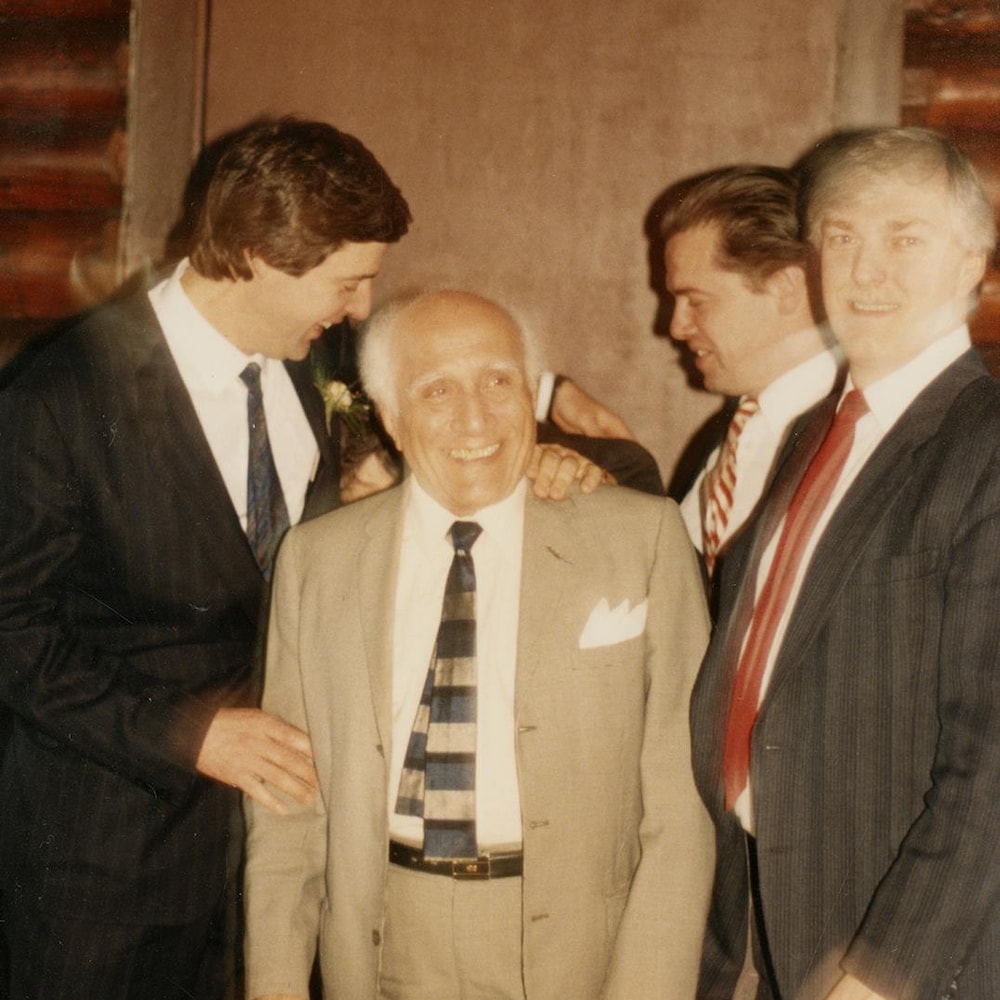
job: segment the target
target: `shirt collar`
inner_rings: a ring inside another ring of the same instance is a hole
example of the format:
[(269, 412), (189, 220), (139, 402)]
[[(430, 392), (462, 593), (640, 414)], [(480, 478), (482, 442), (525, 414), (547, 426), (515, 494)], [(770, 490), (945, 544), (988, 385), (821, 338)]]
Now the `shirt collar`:
[(256, 360), (264, 370), (270, 361), (261, 355), (247, 356), (204, 318), (191, 301), (181, 283), (181, 278), (190, 265), (188, 258), (184, 258), (177, 266), (172, 274), (151, 290), (148, 294), (171, 351), (178, 365), (185, 373), (186, 381), (199, 386), (210, 392), (221, 393), (239, 376), (250, 360)]
[(769, 426), (781, 432), (796, 417), (810, 408), (832, 390), (843, 358), (838, 347), (821, 351), (781, 375), (768, 385), (758, 396), (760, 411)]
[[(865, 400), (883, 433), (889, 430), (920, 393), (940, 374), (972, 346), (968, 326), (963, 324), (949, 334), (936, 340), (903, 366), (873, 383), (864, 389)], [(848, 376), (844, 393), (853, 388), (853, 380)]]
[(408, 539), (416, 539), (422, 544), (432, 546), (448, 539), (448, 531), (456, 520), (477, 522), (483, 528), (483, 536), (497, 539), (502, 543), (520, 541), (527, 488), (527, 481), (523, 478), (508, 497), (494, 504), (466, 516), (459, 517), (432, 498), (419, 483), (411, 472), (406, 481), (405, 513), (406, 535)]

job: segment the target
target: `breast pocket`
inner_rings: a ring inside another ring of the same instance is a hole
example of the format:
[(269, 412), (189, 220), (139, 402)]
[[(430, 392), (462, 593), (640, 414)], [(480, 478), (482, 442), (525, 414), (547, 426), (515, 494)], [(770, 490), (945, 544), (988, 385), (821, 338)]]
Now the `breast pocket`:
[(627, 670), (633, 663), (642, 663), (644, 635), (639, 635), (621, 641), (583, 649), (575, 649), (569, 658), (569, 666), (571, 670), (584, 671), (608, 669), (609, 670)]

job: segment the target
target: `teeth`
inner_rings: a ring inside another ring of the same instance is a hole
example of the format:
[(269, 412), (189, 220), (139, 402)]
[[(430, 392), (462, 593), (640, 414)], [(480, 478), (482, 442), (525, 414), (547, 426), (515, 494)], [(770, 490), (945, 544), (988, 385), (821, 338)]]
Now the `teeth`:
[(448, 454), (453, 458), (464, 461), (472, 461), (489, 457), (496, 453), (500, 446), (498, 442), (494, 444), (472, 449), (451, 449)]
[(868, 303), (855, 301), (851, 303), (853, 309), (858, 312), (875, 313), (887, 313), (896, 310), (897, 306), (893, 304), (873, 303)]
[(708, 355), (708, 351), (703, 349), (699, 349), (694, 352), (697, 358), (701, 358)]

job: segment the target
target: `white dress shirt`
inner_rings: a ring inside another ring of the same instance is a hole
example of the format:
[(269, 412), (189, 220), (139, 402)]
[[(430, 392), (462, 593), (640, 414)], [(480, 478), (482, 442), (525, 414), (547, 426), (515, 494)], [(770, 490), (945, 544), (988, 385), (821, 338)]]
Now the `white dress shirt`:
[[(739, 438), (736, 456), (736, 473), (733, 505), (725, 528), (720, 539), (720, 550), (724, 547), (727, 540), (742, 526), (755, 509), (762, 494), (769, 482), (775, 460), (789, 426), (794, 420), (828, 394), (833, 388), (840, 361), (839, 351), (824, 350), (781, 375), (766, 387), (758, 396), (759, 410), (748, 419)], [(696, 481), (680, 504), (683, 519), (693, 543), (700, 552), (703, 547), (703, 513), (702, 482), (707, 471), (715, 466), (722, 446), (711, 453)]]
[(260, 355), (247, 356), (204, 318), (185, 293), (180, 280), (189, 265), (185, 258), (171, 275), (149, 291), (149, 298), (243, 528), (247, 525), (247, 486), (249, 435), (247, 416), (247, 388), (239, 376), (249, 362), (256, 361), (261, 367), (261, 383), (269, 439), (291, 524), (301, 520), (307, 487), (319, 461), (318, 445), (283, 362)]
[[(969, 329), (964, 325), (934, 342), (903, 366), (863, 390), (870, 411), (857, 421), (852, 447), (838, 481), (808, 540), (772, 643), (762, 680), (758, 706), (764, 698), (789, 621), (811, 559), (818, 543), (837, 508), (873, 452), (919, 394), (942, 372), (971, 347)], [(784, 525), (782, 519), (761, 559), (756, 580), (756, 594), (760, 594), (767, 578)], [(737, 801), (734, 810), (746, 830), (753, 834), (752, 772), (747, 787)], [(849, 377), (842, 395), (854, 388)]]
[(404, 758), (430, 663), (440, 619), (444, 590), (454, 551), (448, 532), (455, 520), (476, 521), (483, 529), (471, 551), (476, 573), (477, 693), (476, 820), (480, 850), (516, 846), (521, 844), (521, 816), (515, 752), (514, 700), (526, 483), (522, 481), (508, 499), (460, 519), (432, 499), (410, 474), (405, 485), (403, 536), (396, 590), (393, 641), (392, 750), (388, 791), (389, 826), (391, 837), (418, 847), (423, 841), (423, 818), (398, 815), (395, 810)]

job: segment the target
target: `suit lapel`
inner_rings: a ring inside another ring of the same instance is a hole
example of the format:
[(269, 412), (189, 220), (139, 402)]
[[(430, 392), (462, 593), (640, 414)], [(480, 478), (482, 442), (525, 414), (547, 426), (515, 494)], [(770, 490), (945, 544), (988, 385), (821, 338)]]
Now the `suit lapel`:
[(558, 503), (539, 500), (529, 490), (526, 499), (518, 635), (516, 700), (520, 703), (540, 664), (560, 662), (565, 656), (565, 636), (558, 626), (569, 576), (578, 560), (574, 553), (580, 551), (581, 539), (574, 536), (572, 525), (575, 519), (575, 500), (571, 497)]
[(849, 489), (820, 539), (809, 565), (778, 656), (768, 695), (778, 688), (826, 620), (840, 590), (847, 585), (850, 574), (883, 517), (891, 516), (892, 497), (902, 492), (913, 472), (916, 456), (934, 435), (959, 392), (971, 381), (985, 372), (974, 352), (969, 352), (948, 368), (918, 396), (876, 448)]
[(340, 467), (339, 444), (336, 433), (338, 426), (335, 419), (332, 434), (327, 432), (325, 410), (321, 397), (313, 384), (310, 364), (308, 360), (301, 362), (286, 362), (285, 367), (296, 391), (319, 448), (319, 464), (307, 491), (303, 521), (339, 506), (339, 481)]
[[(749, 628), (757, 597), (757, 582), (762, 556), (782, 522), (796, 488), (825, 436), (835, 414), (838, 401), (836, 397), (828, 397), (796, 422), (777, 461), (771, 487), (758, 517), (746, 531), (737, 536), (732, 547), (727, 552), (717, 584), (721, 591), (736, 593), (729, 612), (719, 619), (717, 631), (723, 638), (721, 658), (724, 672), (724, 683), (721, 689), (729, 692), (732, 688), (745, 636)], [(712, 643), (713, 650), (719, 646), (718, 639)]]
[(135, 409), (149, 445), (153, 462), (172, 476), (170, 485), (177, 521), (188, 525), (190, 533), (200, 537), (200, 549), (221, 575), (226, 593), (241, 594), (248, 614), (254, 621), (259, 616), (260, 573), (191, 401), (148, 301), (143, 295), (136, 305), (135, 338), (130, 346), (135, 352)]
[(393, 622), (395, 609), (395, 594), (403, 521), (403, 487), (398, 487), (366, 502), (372, 509), (365, 528), (366, 538), (358, 552), (358, 597), (363, 639), (374, 711), (381, 740), (388, 761), (392, 739)]

